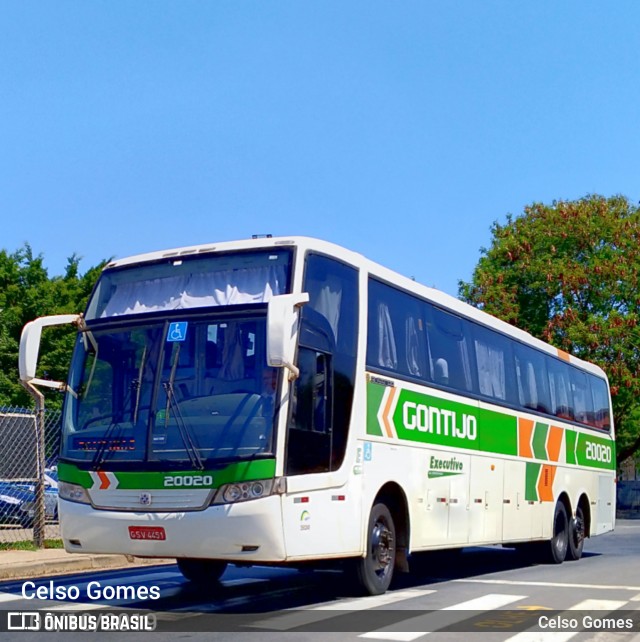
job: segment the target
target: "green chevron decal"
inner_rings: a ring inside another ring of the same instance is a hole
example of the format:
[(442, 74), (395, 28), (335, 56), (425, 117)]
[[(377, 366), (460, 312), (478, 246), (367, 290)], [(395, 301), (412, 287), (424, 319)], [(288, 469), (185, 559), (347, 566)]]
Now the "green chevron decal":
[(534, 434), (532, 444), (533, 452), (536, 459), (546, 460), (548, 457), (546, 446), (547, 437), (549, 426), (543, 423), (537, 422), (535, 425)]
[(537, 485), (542, 465), (537, 463), (531, 463), (527, 462), (526, 467), (525, 497), (526, 501), (537, 501), (539, 500)]

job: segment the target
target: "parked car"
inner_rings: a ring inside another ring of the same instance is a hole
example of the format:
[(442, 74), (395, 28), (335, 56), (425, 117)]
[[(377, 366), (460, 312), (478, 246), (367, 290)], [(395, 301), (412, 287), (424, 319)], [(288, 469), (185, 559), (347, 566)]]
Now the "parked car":
[[(35, 517), (35, 484), (32, 482), (5, 480), (0, 482), (0, 522), (20, 525), (25, 528), (32, 528)], [(45, 477), (45, 520), (58, 520), (58, 496), (57, 481), (55, 488)]]
[(44, 476), (45, 484), (45, 488), (50, 487), (48, 488), (57, 489), (58, 487), (58, 475), (57, 468), (46, 468)]

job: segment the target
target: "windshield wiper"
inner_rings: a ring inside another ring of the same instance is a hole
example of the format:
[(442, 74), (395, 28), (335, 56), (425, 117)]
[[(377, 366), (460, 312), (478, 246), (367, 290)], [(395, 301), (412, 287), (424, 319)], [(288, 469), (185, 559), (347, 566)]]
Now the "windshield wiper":
[(140, 365), (138, 371), (138, 378), (132, 382), (132, 386), (135, 387), (136, 393), (135, 406), (134, 406), (132, 422), (133, 424), (137, 423), (140, 399), (141, 394), (142, 384), (143, 371), (146, 363), (147, 347), (145, 345), (141, 359)]
[[(107, 458), (107, 453), (110, 452), (109, 448), (110, 442), (120, 433), (121, 425), (119, 421), (114, 421), (113, 418), (103, 435), (101, 444), (97, 449), (92, 461), (93, 467), (97, 471)], [(135, 386), (133, 381), (122, 403), (123, 408), (126, 408), (131, 399), (132, 388)], [(137, 392), (136, 409), (135, 411), (137, 415), (137, 403), (139, 399), (139, 388)]]
[(194, 442), (192, 434), (181, 413), (179, 405), (175, 399), (174, 388), (174, 382), (180, 350), (179, 345), (174, 356), (169, 380), (162, 384), (167, 396), (167, 402), (165, 410), (165, 429), (167, 428), (170, 410), (172, 409), (181, 438), (190, 461), (193, 466), (200, 470), (204, 470), (205, 467)]
[(101, 442), (94, 455), (92, 462), (94, 470), (98, 470), (104, 462), (106, 458), (106, 454), (108, 451), (109, 443), (116, 435), (116, 431), (121, 427), (120, 423), (112, 421), (105, 432)]
[[(180, 435), (192, 465), (199, 470), (204, 470), (205, 467), (194, 443), (191, 432), (185, 421), (181, 414), (179, 406), (175, 398), (172, 382), (164, 382), (163, 386), (166, 392), (168, 404), (167, 405), (172, 409)], [(165, 427), (167, 426), (169, 414), (168, 410), (165, 415)]]

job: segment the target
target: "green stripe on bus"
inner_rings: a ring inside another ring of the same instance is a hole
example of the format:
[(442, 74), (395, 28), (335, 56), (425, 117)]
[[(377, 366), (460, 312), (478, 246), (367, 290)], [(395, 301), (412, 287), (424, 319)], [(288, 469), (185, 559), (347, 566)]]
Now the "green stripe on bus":
[(566, 462), (569, 464), (577, 464), (575, 452), (577, 436), (577, 432), (572, 430), (566, 429), (565, 432), (565, 444)]
[[(393, 414), (386, 420), (394, 425), (398, 440), (409, 442), (431, 444), (495, 454), (518, 456), (518, 415), (493, 410), (396, 387), (394, 407), (388, 409)], [(612, 439), (565, 428), (565, 462), (592, 468), (615, 469), (615, 445)], [(382, 403), (387, 386), (372, 380), (367, 383), (367, 407), (366, 428), (367, 434), (385, 438), (378, 416), (386, 411)], [(547, 445), (551, 425), (542, 421), (537, 421), (534, 426), (532, 441), (532, 454), (535, 459), (549, 461)]]
[(399, 440), (427, 443), (467, 449), (479, 449), (478, 428), (478, 407), (402, 389), (399, 393), (396, 408), (392, 418)]
[(577, 439), (576, 455), (578, 465), (587, 466), (603, 469), (615, 469), (615, 448), (613, 444), (610, 440), (590, 434), (580, 433)]
[(480, 436), (480, 450), (491, 453), (507, 455), (518, 455), (518, 438), (517, 417), (482, 408), (479, 412)]
[(377, 436), (384, 436), (377, 418), (377, 414), (381, 404), (385, 389), (385, 387), (381, 385), (372, 385), (370, 382), (367, 387), (367, 407), (366, 428), (367, 434)]
[[(125, 490), (154, 489), (166, 488), (165, 481), (166, 477), (189, 477), (194, 478), (212, 477), (212, 484), (197, 486), (203, 488), (217, 488), (224, 484), (263, 479), (272, 479), (275, 475), (275, 459), (231, 463), (223, 468), (200, 471), (195, 470), (183, 471), (167, 471), (163, 472), (153, 471), (136, 472), (120, 471), (113, 473), (118, 482), (117, 488)], [(77, 484), (85, 488), (91, 488), (95, 482), (89, 472), (81, 470), (76, 466), (68, 463), (59, 463), (58, 470), (60, 481)], [(183, 488), (187, 485), (176, 485), (175, 488)]]
[(81, 486), (84, 488), (88, 488), (93, 485), (93, 481), (89, 473), (89, 472), (78, 469), (75, 465), (64, 463), (59, 463), (58, 468), (58, 475), (59, 481), (76, 484)]

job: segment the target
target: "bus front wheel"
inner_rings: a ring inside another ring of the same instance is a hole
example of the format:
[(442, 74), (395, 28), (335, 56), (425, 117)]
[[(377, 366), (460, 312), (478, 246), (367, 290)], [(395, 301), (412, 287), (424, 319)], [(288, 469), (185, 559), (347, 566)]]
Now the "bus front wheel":
[(200, 586), (207, 586), (218, 581), (225, 571), (227, 566), (227, 562), (223, 561), (192, 558), (177, 558), (177, 562), (179, 570), (186, 579)]
[(385, 504), (379, 503), (373, 506), (369, 519), (367, 535), (367, 547), (365, 557), (358, 559), (356, 563), (356, 575), (360, 586), (368, 595), (377, 595), (385, 593), (392, 580), (396, 557), (396, 532), (394, 522), (391, 513)]

